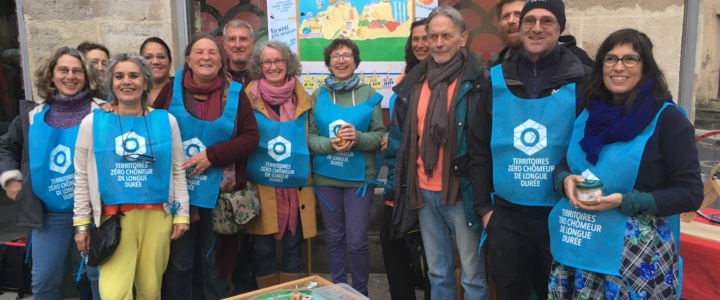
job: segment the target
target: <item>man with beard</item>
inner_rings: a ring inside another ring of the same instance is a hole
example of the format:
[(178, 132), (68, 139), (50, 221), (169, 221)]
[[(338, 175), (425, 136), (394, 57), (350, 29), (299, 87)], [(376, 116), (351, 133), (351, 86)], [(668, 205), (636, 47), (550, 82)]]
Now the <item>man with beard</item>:
[(512, 56), (521, 48), (522, 44), (519, 36), (520, 26), (520, 14), (525, 4), (525, 0), (500, 0), (496, 6), (496, 11), (498, 19), (498, 28), (500, 35), (505, 47), (490, 60), (492, 66), (501, 64), (506, 59)]
[[(492, 66), (498, 65), (518, 52), (522, 45), (519, 34), (520, 28), (520, 14), (525, 4), (526, 0), (500, 0), (496, 6), (496, 11), (498, 19), (498, 28), (502, 41), (506, 47), (492, 57), (488, 64)], [(580, 59), (581, 63), (589, 67), (593, 67), (593, 61), (583, 49), (577, 47), (575, 38), (571, 35), (563, 35), (558, 40), (559, 44), (563, 45)]]

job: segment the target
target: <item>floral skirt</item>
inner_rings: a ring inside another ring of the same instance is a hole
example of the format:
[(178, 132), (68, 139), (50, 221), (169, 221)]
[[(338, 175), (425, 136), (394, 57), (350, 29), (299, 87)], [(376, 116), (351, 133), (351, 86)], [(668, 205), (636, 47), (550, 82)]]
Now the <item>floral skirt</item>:
[(646, 214), (627, 218), (623, 254), (620, 273), (622, 277), (592, 272), (565, 266), (556, 261), (552, 263), (548, 289), (549, 289), (548, 300), (558, 299), (630, 299), (629, 287), (634, 292), (638, 299), (676, 299), (678, 292), (678, 256), (675, 250), (675, 242), (667, 218)]

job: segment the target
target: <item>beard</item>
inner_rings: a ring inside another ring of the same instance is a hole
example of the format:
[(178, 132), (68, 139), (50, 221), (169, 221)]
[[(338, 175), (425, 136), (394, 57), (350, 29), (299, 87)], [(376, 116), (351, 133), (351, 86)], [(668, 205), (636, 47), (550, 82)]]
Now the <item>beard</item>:
[[(514, 50), (519, 49), (522, 44), (522, 43), (519, 36), (519, 26), (516, 28), (508, 28), (510, 27), (502, 28), (500, 29), (501, 37), (503, 41), (507, 47)], [(515, 33), (515, 35), (511, 36), (512, 33)]]

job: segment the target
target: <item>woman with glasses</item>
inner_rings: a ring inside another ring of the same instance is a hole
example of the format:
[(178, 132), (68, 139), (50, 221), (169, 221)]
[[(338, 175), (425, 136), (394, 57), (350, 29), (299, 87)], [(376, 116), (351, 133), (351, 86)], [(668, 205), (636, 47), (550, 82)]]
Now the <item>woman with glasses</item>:
[(150, 37), (143, 42), (140, 47), (140, 53), (148, 62), (152, 69), (153, 88), (149, 93), (149, 98), (152, 104), (154, 102), (160, 92), (167, 83), (175, 77), (170, 77), (170, 70), (172, 63), (172, 58), (170, 48), (163, 40), (158, 37)]
[[(411, 257), (406, 244), (406, 238), (390, 239), (390, 234), (394, 205), (391, 193), (387, 193), (385, 197), (382, 213), (382, 221), (380, 231), (380, 240), (382, 248), (383, 259), (389, 286), (391, 299), (416, 299), (415, 289), (416, 279), (416, 274), (410, 262), (417, 257)], [(430, 56), (429, 43), (425, 29), (426, 18), (418, 18), (411, 25), (411, 33), (405, 46), (405, 56), (406, 66), (403, 73), (397, 79), (398, 84), (406, 74), (422, 61)], [(430, 284), (425, 267), (424, 286), (424, 299), (430, 300)], [(382, 151), (387, 147), (387, 134), (382, 139)], [(390, 100), (390, 109), (392, 112), (396, 94)], [(422, 242), (419, 232), (413, 237)]]
[(236, 253), (217, 259), (215, 253), (217, 235), (213, 229), (213, 211), (220, 197), (235, 197), (254, 190), (247, 183), (246, 169), (248, 156), (258, 147), (259, 134), (255, 116), (249, 102), (240, 100), (241, 85), (233, 80), (226, 70), (226, 62), (222, 49), (213, 36), (202, 34), (194, 37), (186, 47), (184, 68), (178, 70), (174, 81), (167, 84), (152, 106), (166, 109), (177, 118), (181, 130), (185, 160), (181, 167), (186, 170), (191, 206), (191, 221), (190, 232), (181, 239), (173, 242), (169, 264), (163, 279), (163, 298), (168, 299), (187, 299), (188, 295), (193, 295), (193, 263), (196, 244), (199, 244), (201, 263), (203, 278), (202, 294), (209, 300), (225, 298), (226, 294), (225, 281), (220, 278), (217, 264), (233, 265), (235, 261), (226, 261)]
[[(301, 278), (303, 263), (303, 240), (316, 236), (315, 194), (309, 186), (310, 158), (307, 142), (308, 111), (311, 107), (311, 98), (306, 92), (302, 84), (297, 78), (301, 72), (301, 65), (296, 54), (282, 42), (270, 41), (255, 50), (249, 69), (250, 76), (256, 79), (249, 83), (245, 90), (253, 107), (260, 132), (260, 146), (251, 156), (248, 163), (248, 177), (254, 183), (259, 196), (262, 213), (247, 224), (246, 232), (254, 235), (254, 265), (258, 287), (262, 288)], [(279, 269), (276, 265), (276, 242), (282, 245), (282, 259)]]
[(381, 166), (376, 159), (385, 130), (383, 123), (380, 104), (382, 96), (369, 86), (360, 82), (360, 78), (355, 72), (361, 61), (358, 46), (350, 39), (341, 38), (333, 40), (324, 50), (324, 60), (331, 73), (327, 78), (324, 85), (313, 92), (312, 109), (309, 114), (309, 148), (313, 158), (313, 179), (319, 198), (324, 203), (320, 205), (326, 232), (330, 273), (335, 283), (347, 283), (346, 260), (346, 245), (348, 249), (353, 288), (365, 295), (368, 294), (369, 265), (368, 230), (370, 209), (377, 172)]
[(186, 180), (181, 166), (183, 158), (179, 129), (175, 117), (162, 110), (154, 110), (149, 107), (148, 91), (152, 89), (152, 70), (143, 57), (133, 53), (115, 55), (110, 61), (105, 82), (106, 89), (111, 91), (112, 112), (97, 110), (82, 120), (75, 152), (75, 199), (74, 211), (75, 239), (80, 252), (88, 252), (91, 237), (89, 231), (91, 224), (100, 228), (103, 221), (119, 213), (121, 229), (119, 245), (110, 258), (99, 266), (100, 278), (100, 296), (104, 299), (133, 299), (133, 286), (139, 299), (159, 299), (162, 274), (167, 264), (170, 250), (170, 240), (177, 240), (188, 228), (188, 198)]
[[(5, 190), (9, 199), (17, 203), (18, 209), (18, 225), (30, 228), (30, 247), (33, 259), (32, 276), (32, 291), (35, 299), (60, 299), (62, 295), (61, 286), (68, 255), (74, 250), (73, 235), (74, 167), (72, 154), (75, 146), (80, 121), (101, 103), (104, 96), (102, 84), (97, 74), (84, 56), (75, 48), (61, 47), (35, 71), (35, 84), (38, 94), (43, 100), (39, 102), (21, 101), (19, 114), (10, 125), (8, 132), (0, 138), (0, 183)], [(78, 286), (78, 290), (83, 300), (93, 296), (91, 292)], [(95, 290), (95, 299), (99, 299), (97, 295), (97, 278), (91, 278)], [(73, 269), (77, 271), (79, 266), (78, 262), (73, 262)]]
[[(677, 246), (679, 242), (679, 213), (697, 210), (703, 198), (702, 185), (693, 128), (681, 109), (673, 103), (665, 77), (654, 59), (651, 42), (645, 34), (633, 29), (623, 29), (613, 33), (600, 45), (584, 96), (586, 108), (576, 120), (567, 155), (554, 170), (555, 190), (566, 197), (555, 206), (549, 217), (553, 261), (549, 285), (549, 299), (676, 299), (681, 289), (680, 267)], [(592, 185), (596, 186), (601, 181), (602, 196), (596, 199), (582, 197)]]

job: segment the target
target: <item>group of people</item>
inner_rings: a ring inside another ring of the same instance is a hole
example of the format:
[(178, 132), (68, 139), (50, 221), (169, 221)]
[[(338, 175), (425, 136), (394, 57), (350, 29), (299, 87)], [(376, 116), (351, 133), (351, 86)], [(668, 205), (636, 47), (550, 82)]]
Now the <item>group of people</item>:
[[(380, 239), (392, 299), (415, 299), (415, 284), (404, 240), (419, 227), (427, 262), (425, 299), (454, 299), (459, 292), (467, 299), (489, 299), (489, 278), (494, 284), (497, 299), (528, 299), (533, 291), (542, 299), (670, 299), (679, 295), (680, 272), (676, 215), (698, 208), (703, 194), (693, 127), (672, 100), (665, 77), (653, 57), (653, 44), (645, 34), (631, 28), (614, 32), (601, 44), (594, 61), (569, 36), (559, 37), (567, 24), (562, 0), (502, 0), (497, 4), (498, 24), (506, 48), (488, 65), (466, 48), (468, 33), (463, 15), (450, 6), (438, 6), (426, 18), (413, 21), (405, 50), (406, 68), (392, 91), (390, 127), (383, 126), (380, 94), (362, 82), (355, 72), (361, 62), (360, 49), (351, 39), (336, 38), (323, 50), (324, 61), (330, 73), (322, 86), (309, 95), (298, 79), (302, 67), (297, 55), (281, 41), (269, 41), (257, 46), (251, 25), (235, 19), (223, 27), (222, 45), (212, 35), (198, 34), (186, 45), (184, 66), (171, 76), (172, 57), (168, 45), (157, 36), (145, 40), (138, 53), (111, 54), (104, 46), (91, 43), (58, 49), (36, 72), (35, 85), (41, 101), (21, 103), (21, 113), (0, 140), (0, 184), (19, 207), (19, 224), (31, 228), (32, 284), (35, 299), (60, 299), (63, 273), (68, 256), (72, 256), (81, 299), (217, 299), (252, 288), (263, 288), (303, 277), (303, 241), (317, 235), (316, 205), (323, 215), (329, 268), (334, 283), (347, 283), (349, 261), (352, 288), (368, 296), (370, 208), (382, 160), (387, 166)], [(243, 225), (242, 234), (216, 234), (213, 210), (220, 200), (257, 194), (261, 212)], [(116, 251), (96, 268), (83, 266), (96, 228), (117, 217), (122, 228)], [(593, 206), (578, 200), (576, 186), (590, 180), (602, 180), (602, 195)], [(461, 291), (456, 289), (454, 251), (459, 258)]]

